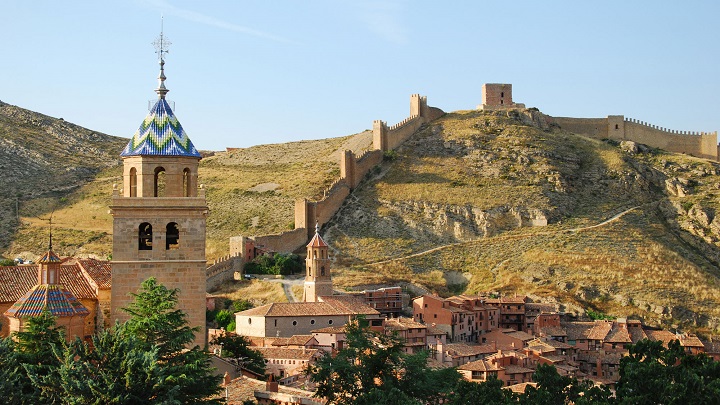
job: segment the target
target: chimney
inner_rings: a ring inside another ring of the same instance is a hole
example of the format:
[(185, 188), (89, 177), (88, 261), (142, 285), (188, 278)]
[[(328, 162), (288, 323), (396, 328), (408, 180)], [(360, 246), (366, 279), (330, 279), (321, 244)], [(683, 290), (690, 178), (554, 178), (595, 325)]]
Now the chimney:
[(270, 374), (266, 383), (266, 391), (271, 392), (275, 392), (276, 394), (279, 390), (279, 386), (278, 382), (274, 380), (274, 375)]

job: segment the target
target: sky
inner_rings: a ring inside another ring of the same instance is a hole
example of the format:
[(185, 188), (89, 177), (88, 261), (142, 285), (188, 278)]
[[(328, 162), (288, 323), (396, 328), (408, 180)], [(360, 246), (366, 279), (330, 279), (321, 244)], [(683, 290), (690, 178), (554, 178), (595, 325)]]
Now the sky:
[(147, 113), (148, 102), (157, 98), (158, 59), (152, 44), (160, 34), (161, 18), (165, 37), (171, 42), (165, 64), (166, 84), (176, 115), (197, 149), (208, 150), (344, 136), (370, 129), (377, 118), (392, 125), (409, 116), (409, 97), (415, 92), (428, 97), (428, 103), (447, 112), (474, 109), (480, 102), (483, 83), (512, 83), (514, 100), (553, 116), (590, 117), (621, 115), (678, 131), (720, 131), (720, 35), (717, 27), (720, 14), (720, 1), (522, 1), (328, 0), (178, 1), (172, 0), (82, 1), (0, 1), (0, 101), (59, 118), (99, 132), (131, 138)]

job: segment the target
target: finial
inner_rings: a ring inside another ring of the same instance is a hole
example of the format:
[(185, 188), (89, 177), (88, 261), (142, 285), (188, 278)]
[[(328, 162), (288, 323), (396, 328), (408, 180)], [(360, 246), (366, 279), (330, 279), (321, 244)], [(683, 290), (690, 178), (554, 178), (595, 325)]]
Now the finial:
[(315, 233), (318, 234), (319, 232), (319, 226), (318, 222), (316, 222), (315, 229)]
[(159, 83), (158, 87), (155, 91), (159, 96), (160, 99), (164, 99), (169, 90), (166, 88), (164, 83), (166, 79), (164, 72), (164, 56), (169, 53), (168, 47), (171, 45), (171, 42), (164, 37), (163, 18), (161, 15), (161, 32), (159, 36), (153, 43), (154, 47), (155, 45), (156, 52), (159, 58), (160, 69), (160, 73), (158, 77)]
[(49, 244), (48, 251), (52, 251), (52, 215), (54, 212), (54, 210), (53, 209), (53, 213), (51, 213), (49, 221)]

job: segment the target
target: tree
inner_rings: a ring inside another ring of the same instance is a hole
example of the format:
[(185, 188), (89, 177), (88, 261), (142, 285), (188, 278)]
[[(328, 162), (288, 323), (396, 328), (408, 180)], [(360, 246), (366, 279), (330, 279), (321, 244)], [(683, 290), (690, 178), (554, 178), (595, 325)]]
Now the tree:
[(667, 349), (663, 347), (660, 341), (643, 340), (629, 347), (629, 355), (621, 359), (620, 368), (620, 380), (617, 384), (617, 395), (621, 404), (646, 404), (669, 403), (675, 404), (706, 403), (716, 403), (720, 397), (720, 364), (703, 354), (698, 355), (686, 354), (678, 340), (669, 341)]
[(611, 393), (607, 387), (601, 388), (594, 387), (594, 384), (588, 380), (580, 381), (573, 377), (559, 375), (555, 367), (551, 365), (543, 364), (539, 364), (533, 376), (533, 380), (538, 384), (536, 388), (528, 387), (525, 392), (519, 396), (520, 402), (524, 404), (553, 404), (562, 405), (570, 403), (575, 404), (609, 404), (613, 403)]
[(63, 328), (56, 326), (56, 318), (47, 311), (43, 311), (39, 316), (27, 318), (24, 331), (15, 332), (13, 336), (16, 340), (15, 347), (17, 354), (16, 358), (24, 369), (27, 379), (21, 383), (20, 397), (26, 403), (27, 397), (34, 398), (33, 403), (57, 403), (61, 401), (61, 393), (53, 382), (54, 373), (60, 363), (56, 353), (57, 348), (65, 342), (65, 334)]
[(453, 369), (440, 370), (430, 369), (427, 365), (427, 352), (410, 355), (404, 353), (401, 339), (395, 335), (387, 336), (370, 331), (365, 320), (361, 318), (346, 325), (347, 345), (334, 356), (326, 353), (313, 365), (308, 368), (308, 374), (312, 380), (318, 384), (316, 396), (326, 398), (333, 404), (421, 404), (438, 403), (440, 399), (446, 397), (459, 379), (459, 374)]
[(503, 382), (494, 376), (484, 382), (479, 383), (468, 381), (464, 379), (460, 380), (450, 396), (448, 403), (451, 405), (461, 405), (492, 404), (498, 405), (505, 404), (517, 404), (517, 397), (512, 391), (503, 389)]
[(152, 277), (143, 282), (137, 293), (133, 294), (134, 300), (127, 308), (122, 308), (132, 317), (120, 327), (120, 332), (124, 337), (131, 336), (137, 339), (142, 350), (147, 353), (157, 352), (158, 362), (164, 369), (164, 377), (175, 386), (161, 386), (158, 390), (171, 389), (179, 393), (183, 403), (194, 403), (207, 402), (206, 399), (220, 391), (220, 376), (213, 375), (213, 369), (210, 363), (210, 355), (198, 346), (187, 349), (194, 339), (194, 333), (198, 332), (200, 328), (190, 328), (187, 323), (187, 314), (176, 308), (178, 290), (165, 288)]
[(263, 357), (259, 351), (250, 348), (250, 343), (246, 337), (225, 331), (222, 335), (217, 336), (211, 343), (214, 345), (221, 345), (222, 349), (221, 356), (234, 359), (242, 359), (245, 368), (259, 374), (265, 374), (265, 362)]

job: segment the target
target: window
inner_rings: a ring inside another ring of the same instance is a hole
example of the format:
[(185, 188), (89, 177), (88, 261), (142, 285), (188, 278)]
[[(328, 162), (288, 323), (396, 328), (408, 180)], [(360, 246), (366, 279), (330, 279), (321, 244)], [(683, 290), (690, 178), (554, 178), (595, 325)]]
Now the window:
[(248, 324), (251, 324), (252, 323), (252, 319), (250, 318), (248, 318)]
[(183, 171), (183, 196), (188, 197), (190, 196), (190, 169), (186, 167)]
[(311, 319), (310, 324), (313, 325), (315, 324), (315, 320), (313, 319)]
[(619, 125), (617, 124), (615, 124), (615, 128), (616, 130), (619, 129)]
[(165, 192), (165, 169), (162, 167), (157, 167), (154, 172), (154, 197), (160, 197), (164, 196)]
[(328, 324), (331, 325), (333, 324), (333, 320), (331, 318), (329, 321), (328, 319)]
[(325, 274), (325, 270), (324, 266), (321, 266), (321, 276), (324, 276)]
[(501, 97), (504, 97), (504, 92), (501, 92)]
[(275, 319), (274, 322), (274, 326), (277, 327), (277, 319)]
[(134, 167), (130, 169), (129, 181), (130, 179), (130, 197), (137, 197), (137, 171)]
[(166, 227), (166, 250), (177, 249), (179, 248), (179, 231), (178, 224), (174, 222), (169, 222)]
[(297, 321), (295, 319), (292, 323), (293, 326), (296, 326), (297, 325)]
[(152, 224), (145, 222), (140, 224), (138, 234), (139, 250), (152, 250)]

